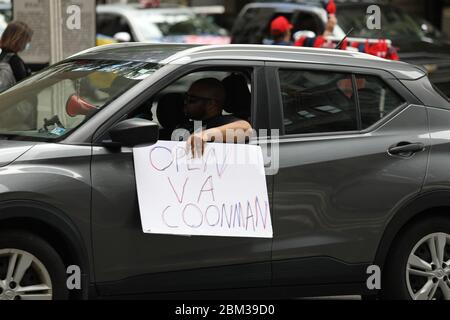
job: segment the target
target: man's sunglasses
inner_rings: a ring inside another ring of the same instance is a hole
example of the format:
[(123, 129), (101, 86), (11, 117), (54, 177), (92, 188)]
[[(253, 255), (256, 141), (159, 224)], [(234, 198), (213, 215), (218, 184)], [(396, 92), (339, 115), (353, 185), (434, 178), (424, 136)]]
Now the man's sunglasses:
[(184, 102), (186, 103), (190, 103), (194, 104), (200, 101), (206, 101), (215, 100), (217, 99), (207, 97), (203, 97), (194, 95), (191, 95), (186, 93), (184, 97)]

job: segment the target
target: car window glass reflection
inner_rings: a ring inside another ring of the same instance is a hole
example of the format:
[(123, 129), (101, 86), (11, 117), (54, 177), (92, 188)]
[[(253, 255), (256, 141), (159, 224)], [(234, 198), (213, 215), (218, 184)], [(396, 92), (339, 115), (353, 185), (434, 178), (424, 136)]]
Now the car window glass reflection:
[(101, 60), (74, 60), (58, 64), (20, 83), (0, 96), (0, 133), (10, 135), (17, 139), (33, 138), (47, 140), (54, 140), (66, 134), (77, 127), (92, 115), (145, 78), (153, 74), (160, 65), (153, 63), (125, 61)]

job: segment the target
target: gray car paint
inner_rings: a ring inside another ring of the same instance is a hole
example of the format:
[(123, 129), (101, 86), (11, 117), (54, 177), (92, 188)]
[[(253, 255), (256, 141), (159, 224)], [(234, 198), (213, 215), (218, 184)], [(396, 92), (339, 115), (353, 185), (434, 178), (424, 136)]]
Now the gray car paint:
[[(156, 273), (187, 270), (202, 268), (270, 261), (272, 240), (268, 239), (181, 236), (144, 234), (140, 222), (140, 217), (137, 198), (133, 159), (131, 150), (124, 150), (119, 153), (110, 152), (101, 147), (95, 147), (93, 153), (92, 171), (93, 193), (93, 217), (93, 250), (96, 257), (95, 261), (98, 281), (109, 281), (147, 274)], [(237, 275), (224, 273), (219, 281), (235, 285), (244, 284), (246, 279), (251, 282), (258, 279), (260, 283), (268, 283), (270, 279), (264, 279), (262, 274), (245, 274)], [(116, 248), (129, 248), (132, 250), (116, 250)]]
[[(325, 137), (291, 138), (287, 137), (280, 140), (280, 172), (275, 178), (274, 204), (275, 216), (274, 224), (278, 234), (274, 237), (273, 260), (326, 255), (349, 263), (372, 262), (384, 227), (388, 223), (395, 211), (396, 207), (412, 198), (420, 192), (425, 175), (430, 144), (428, 130), (426, 108), (419, 106), (410, 106), (390, 121), (375, 131), (367, 134), (331, 135)], [(425, 150), (408, 158), (403, 158), (389, 155), (387, 151), (389, 147), (403, 141), (425, 143)]]
[[(64, 214), (80, 233), (84, 243), (84, 248), (91, 248), (91, 181), (90, 166), (92, 150), (91, 146), (80, 146), (46, 143), (34, 143), (35, 145), (10, 165), (0, 169), (0, 203), (13, 200), (24, 200), (44, 204), (57, 209)], [(93, 275), (93, 259), (89, 249), (90, 267), (89, 273)], [(7, 141), (12, 145), (16, 144), (20, 145), (24, 142), (14, 141)]]
[(430, 159), (429, 167), (426, 178), (424, 188), (425, 191), (438, 190), (450, 190), (450, 110), (440, 109), (428, 107), (430, 126), (430, 135), (433, 142)]
[(0, 140), (0, 149), (2, 150), (0, 154), (0, 167), (6, 166), (18, 158), (32, 147), (35, 143), (31, 142), (3, 141)]

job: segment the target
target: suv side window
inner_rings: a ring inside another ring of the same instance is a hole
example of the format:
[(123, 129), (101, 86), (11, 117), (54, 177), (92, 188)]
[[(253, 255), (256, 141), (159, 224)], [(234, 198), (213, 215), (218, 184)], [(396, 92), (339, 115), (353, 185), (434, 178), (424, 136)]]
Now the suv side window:
[(251, 109), (254, 98), (255, 91), (253, 87), (253, 70), (250, 68), (236, 68), (230, 69), (225, 68), (207, 70), (195, 71), (188, 74), (171, 83), (128, 115), (131, 118), (142, 118), (153, 121), (159, 124), (160, 128), (159, 134), (160, 140), (171, 140), (174, 130), (181, 128), (193, 128), (194, 122), (186, 116), (184, 108), (185, 104), (186, 94), (192, 84), (196, 81), (201, 79), (212, 78), (219, 80), (223, 85), (226, 97), (224, 102), (223, 111), (223, 115), (231, 115), (236, 118), (245, 120), (251, 123)]
[(97, 15), (97, 33), (108, 36), (113, 37), (116, 33), (121, 31), (117, 28), (118, 20), (119, 22), (119, 17), (115, 15), (109, 14), (103, 14), (103, 13)]
[(97, 33), (105, 35), (110, 37), (114, 37), (117, 33), (122, 32), (128, 32), (132, 37), (132, 33), (130, 27), (126, 18), (120, 15), (103, 13), (105, 14), (99, 14), (97, 18)]
[(324, 31), (324, 27), (323, 23), (317, 15), (307, 12), (300, 11), (296, 11), (293, 18), (293, 22), (292, 20), (294, 26), (293, 30), (294, 32), (299, 31), (303, 31), (307, 30), (312, 31), (316, 33), (316, 35), (321, 35)]
[(365, 129), (376, 123), (398, 107), (402, 105), (405, 101), (382, 80), (376, 76), (362, 75), (356, 75), (356, 82), (358, 91), (358, 95), (361, 114), (361, 119), (362, 129)]
[(298, 134), (331, 132), (350, 131), (358, 130), (357, 115), (357, 110), (353, 91), (351, 74), (322, 71), (286, 70), (279, 70), (279, 78), (280, 82), (283, 107), (285, 134)]
[(240, 43), (261, 44), (263, 40), (267, 35), (268, 31), (266, 27), (270, 24), (271, 19), (275, 14), (275, 10), (271, 8), (249, 8), (243, 15), (239, 17), (235, 24), (233, 28), (232, 35), (232, 43)]

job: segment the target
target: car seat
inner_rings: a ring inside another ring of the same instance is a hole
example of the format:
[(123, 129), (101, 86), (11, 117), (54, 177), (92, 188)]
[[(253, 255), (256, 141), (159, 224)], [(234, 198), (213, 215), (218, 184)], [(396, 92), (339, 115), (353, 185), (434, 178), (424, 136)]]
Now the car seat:
[(184, 109), (184, 93), (168, 93), (160, 97), (158, 101), (157, 108), (156, 112), (157, 118), (162, 128), (160, 130), (160, 140), (171, 140), (171, 136), (174, 129), (188, 120), (185, 114)]
[(251, 114), (251, 95), (246, 78), (242, 74), (233, 73), (222, 80), (222, 84), (224, 85), (226, 93), (226, 97), (224, 110), (227, 112), (232, 114), (237, 117), (245, 120), (250, 122)]

